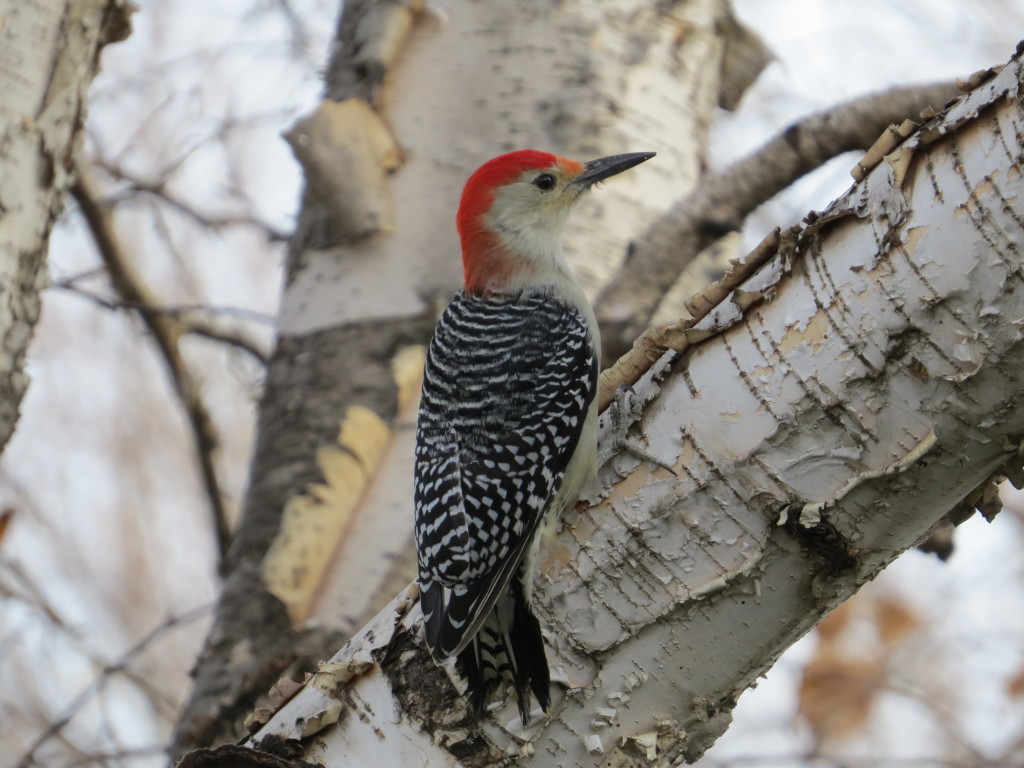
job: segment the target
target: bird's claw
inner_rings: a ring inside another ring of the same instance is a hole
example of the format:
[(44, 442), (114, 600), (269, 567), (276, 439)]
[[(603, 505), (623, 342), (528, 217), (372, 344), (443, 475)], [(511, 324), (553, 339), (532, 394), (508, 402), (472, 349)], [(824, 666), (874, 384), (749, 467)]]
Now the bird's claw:
[(628, 429), (638, 421), (642, 413), (642, 408), (631, 386), (623, 384), (616, 391), (614, 403), (608, 412), (610, 416), (612, 429), (599, 448), (597, 457), (598, 467), (602, 466), (618, 453), (623, 451), (642, 461), (649, 462), (667, 470), (674, 475), (676, 474), (672, 466), (653, 455), (644, 448), (627, 438)]

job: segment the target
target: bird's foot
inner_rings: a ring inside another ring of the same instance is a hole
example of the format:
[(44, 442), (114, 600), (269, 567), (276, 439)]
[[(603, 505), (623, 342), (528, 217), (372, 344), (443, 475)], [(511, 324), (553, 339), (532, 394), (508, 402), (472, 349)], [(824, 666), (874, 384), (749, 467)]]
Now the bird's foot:
[(649, 462), (665, 469), (675, 475), (675, 471), (671, 466), (652, 454), (643, 447), (626, 437), (630, 427), (639, 420), (642, 413), (642, 406), (632, 387), (622, 384), (616, 392), (614, 402), (607, 411), (611, 420), (612, 430), (599, 447), (597, 459), (599, 468), (620, 452), (625, 452), (642, 461)]

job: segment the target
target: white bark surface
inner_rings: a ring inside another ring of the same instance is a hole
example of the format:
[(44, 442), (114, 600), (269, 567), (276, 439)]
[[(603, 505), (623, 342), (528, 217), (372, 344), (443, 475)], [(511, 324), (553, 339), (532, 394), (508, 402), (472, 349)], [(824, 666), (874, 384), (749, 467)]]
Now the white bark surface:
[(84, 117), (87, 90), (97, 70), (99, 47), (127, 35), (127, 2), (94, 0), (0, 0), (0, 179), (4, 180), (0, 188), (0, 449), (6, 444), (16, 425), (20, 403), (29, 382), (24, 370), (26, 350), (40, 311), (40, 291), (47, 285), (46, 252), (50, 230), (64, 205), (65, 194), (73, 182)]
[(1024, 185), (1020, 172), (1024, 68), (1017, 60), (912, 136), (805, 229), (796, 252), (780, 252), (701, 324), (710, 337), (678, 361), (669, 352), (636, 389), (649, 403), (641, 423), (653, 453), (675, 464), (676, 476), (620, 457), (603, 471), (601, 500), (569, 520), (549, 547), (537, 597), (559, 689), (551, 715), (524, 733), (509, 702), (475, 731), (461, 703), (419, 647), (419, 614), (413, 589), (393, 602), (252, 739), (256, 745), (269, 733), (303, 740), (305, 759), (333, 766), (496, 765), (503, 755), (519, 755), (518, 765), (573, 766), (669, 765), (699, 756), (727, 726), (735, 699), (814, 623), (928, 531), (943, 515), (1019, 451), (1024, 425), (1024, 292), (1020, 244), (1024, 235)]

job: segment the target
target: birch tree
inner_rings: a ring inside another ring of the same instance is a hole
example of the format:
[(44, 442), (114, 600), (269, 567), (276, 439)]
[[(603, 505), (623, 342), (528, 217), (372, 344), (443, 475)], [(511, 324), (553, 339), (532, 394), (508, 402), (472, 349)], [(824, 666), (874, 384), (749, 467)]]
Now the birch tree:
[(19, 405), (29, 382), (24, 370), (26, 352), (40, 309), (40, 292), (47, 282), (46, 255), (50, 231), (77, 176), (88, 87), (98, 71), (99, 53), (106, 44), (124, 39), (129, 32), (130, 3), (121, 0), (74, 2), (62, 0), (28, 3), (6, 0), (0, 3), (0, 28), (3, 49), (0, 53), (0, 176), (5, 180), (0, 195), (0, 283), (3, 297), (0, 313), (0, 450), (7, 443), (17, 424)]
[(1024, 67), (1017, 56), (999, 71), (977, 75), (971, 91), (940, 114), (887, 134), (859, 165), (851, 191), (799, 225), (771, 237), (689, 307), (691, 316), (645, 335), (630, 357), (605, 376), (605, 387), (633, 378), (641, 433), (675, 473), (618, 456), (602, 469), (598, 483), (547, 548), (537, 598), (559, 687), (551, 714), (526, 731), (508, 701), (477, 726), (470, 718), (452, 670), (437, 669), (421, 646), (415, 586), (405, 590), (296, 692), (285, 683), (275, 690), (280, 706), (247, 745), (272, 751), (288, 743), (291, 757), (333, 765), (524, 765), (666, 765), (695, 760), (727, 727), (736, 698), (799, 636), (930, 530), (982, 503), (993, 478), (1021, 482), (1022, 350), (1020, 145)]

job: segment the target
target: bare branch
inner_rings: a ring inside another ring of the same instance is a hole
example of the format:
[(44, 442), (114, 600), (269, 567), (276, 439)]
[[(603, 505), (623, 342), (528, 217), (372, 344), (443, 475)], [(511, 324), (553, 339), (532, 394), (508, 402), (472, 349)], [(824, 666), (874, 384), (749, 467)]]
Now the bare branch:
[(671, 325), (649, 328), (639, 336), (626, 353), (600, 373), (598, 395), (598, 409), (602, 411), (611, 404), (619, 387), (623, 385), (631, 386), (636, 383), (668, 349), (682, 352), (694, 343), (704, 339), (707, 335), (691, 333), (694, 326), (706, 317), (763, 264), (781, 250), (792, 252), (802, 229), (799, 225), (782, 232), (776, 227), (746, 256), (733, 262), (730, 270), (722, 278), (691, 297), (686, 303), (687, 315)]
[(267, 5), (280, 13), (289, 29), (290, 44), (291, 54), (296, 57), (305, 56), (310, 52), (311, 44), (311, 37), (309, 32), (306, 28), (299, 13), (293, 6), (291, 0), (268, 0)]
[(743, 221), (754, 209), (826, 161), (847, 151), (868, 148), (888, 126), (933, 105), (940, 106), (959, 92), (953, 83), (903, 87), (848, 101), (798, 121), (770, 140), (762, 149), (699, 184), (693, 193), (683, 198), (659, 219), (633, 245), (625, 262), (596, 301), (596, 316), (602, 328), (603, 359), (607, 365), (622, 355), (647, 326), (654, 311), (689, 262), (718, 238), (741, 227)]
[(93, 268), (79, 272), (51, 283), (51, 287), (71, 288), (76, 287), (78, 283), (97, 277), (105, 276), (105, 270), (101, 265)]
[(184, 332), (227, 344), (245, 352), (258, 361), (261, 365), (266, 366), (270, 353), (258, 342), (242, 332), (213, 327), (210, 323), (196, 319), (188, 319), (184, 322)]
[(170, 617), (145, 635), (125, 652), (117, 661), (105, 667), (97, 678), (71, 701), (62, 714), (55, 719), (33, 742), (17, 763), (17, 768), (28, 768), (36, 764), (35, 755), (44, 744), (61, 734), (64, 728), (85, 705), (104, 688), (113, 675), (124, 671), (132, 661), (136, 657), (160, 637), (176, 627), (192, 622), (206, 615), (210, 611), (211, 605), (203, 605), (176, 616)]
[[(0, 559), (0, 597), (22, 603), (36, 617), (48, 625), (47, 630), (54, 631), (69, 642), (89, 663), (98, 668), (105, 668), (109, 661), (97, 652), (78, 627), (65, 621), (58, 610), (17, 559)], [(152, 679), (149, 675), (126, 668), (121, 672), (150, 702), (156, 711), (169, 720), (173, 717), (178, 705), (167, 694), (165, 688)], [(5, 487), (16, 495), (19, 510), (25, 510), (39, 521), (42, 526), (46, 523), (34, 500), (15, 478), (4, 472), (0, 480)], [(35, 710), (40, 723), (49, 723), (49, 714), (43, 710)]]
[(112, 206), (130, 199), (139, 193), (149, 195), (159, 200), (191, 219), (202, 227), (214, 230), (220, 230), (228, 227), (241, 226), (253, 227), (262, 231), (270, 242), (284, 242), (289, 235), (250, 214), (231, 214), (211, 215), (201, 211), (167, 191), (167, 175), (156, 181), (145, 180), (115, 165), (100, 161), (96, 164), (114, 178), (128, 183), (127, 189), (108, 198), (105, 203)]
[[(241, 331), (218, 328), (208, 320), (188, 317), (191, 313), (200, 312), (231, 314), (247, 314), (246, 310), (191, 305), (156, 307), (143, 307), (117, 299), (111, 299), (78, 287), (76, 283), (84, 276), (92, 276), (93, 271), (55, 283), (51, 287), (62, 289), (93, 302), (102, 307), (113, 311), (120, 310), (135, 310), (140, 312), (166, 314), (179, 317), (182, 325), (181, 334), (192, 334), (224, 343), (242, 350), (257, 360), (261, 365), (265, 365), (270, 353), (255, 339)], [(272, 322), (272, 318), (259, 315), (259, 319)]]
[(273, 325), (275, 320), (271, 315), (243, 308), (201, 304), (153, 305), (148, 306), (118, 298), (107, 297), (87, 290), (77, 284), (84, 279), (95, 276), (99, 272), (92, 270), (91, 271), (53, 282), (50, 287), (64, 290), (93, 302), (107, 309), (116, 310), (135, 310), (141, 313), (162, 314), (181, 318), (194, 313), (243, 318), (268, 325)]
[(226, 513), (213, 460), (213, 452), (218, 442), (214, 426), (201, 397), (199, 384), (192, 375), (181, 356), (177, 343), (183, 331), (181, 323), (165, 313), (152, 312), (149, 308), (158, 302), (133, 272), (114, 232), (108, 209), (100, 205), (90, 186), (90, 182), (83, 172), (71, 190), (89, 226), (114, 288), (126, 302), (133, 304), (154, 338), (166, 365), (179, 398), (191, 424), (195, 448), (204, 484), (210, 503), (218, 549), (222, 561), (226, 553), (230, 537)]

